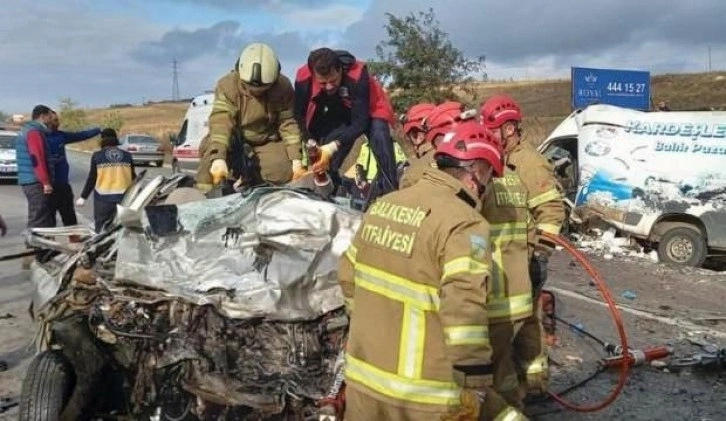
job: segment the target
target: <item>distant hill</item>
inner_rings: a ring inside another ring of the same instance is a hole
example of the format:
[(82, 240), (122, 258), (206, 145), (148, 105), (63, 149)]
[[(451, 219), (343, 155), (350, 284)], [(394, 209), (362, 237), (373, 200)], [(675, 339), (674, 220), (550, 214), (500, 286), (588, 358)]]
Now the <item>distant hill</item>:
[[(651, 78), (651, 96), (654, 103), (664, 100), (673, 111), (684, 110), (726, 109), (726, 72), (679, 74), (658, 75)], [(496, 93), (507, 93), (520, 102), (524, 110), (525, 115), (532, 117), (558, 117), (568, 115), (571, 111), (571, 87), (569, 79), (562, 80), (502, 83), (479, 83), (476, 91), (480, 97), (485, 98)]]

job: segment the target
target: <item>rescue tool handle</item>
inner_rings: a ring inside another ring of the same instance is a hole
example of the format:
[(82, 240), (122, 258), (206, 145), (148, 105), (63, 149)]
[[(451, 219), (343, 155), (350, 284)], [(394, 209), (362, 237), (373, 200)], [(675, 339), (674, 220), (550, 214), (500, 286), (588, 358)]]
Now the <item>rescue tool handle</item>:
[(621, 354), (605, 358), (601, 360), (601, 364), (606, 367), (619, 367), (625, 362), (630, 366), (639, 366), (645, 363), (668, 357), (673, 352), (672, 348), (665, 346), (656, 346), (643, 349), (629, 349), (626, 355)]

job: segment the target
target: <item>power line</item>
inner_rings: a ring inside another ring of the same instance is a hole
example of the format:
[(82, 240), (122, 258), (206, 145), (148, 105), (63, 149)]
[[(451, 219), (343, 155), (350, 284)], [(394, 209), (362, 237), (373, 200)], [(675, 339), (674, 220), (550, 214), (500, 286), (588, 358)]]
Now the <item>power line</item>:
[(178, 63), (176, 59), (174, 59), (172, 63), (173, 65), (173, 73), (172, 96), (172, 101), (178, 101), (180, 98), (179, 90), (178, 71)]

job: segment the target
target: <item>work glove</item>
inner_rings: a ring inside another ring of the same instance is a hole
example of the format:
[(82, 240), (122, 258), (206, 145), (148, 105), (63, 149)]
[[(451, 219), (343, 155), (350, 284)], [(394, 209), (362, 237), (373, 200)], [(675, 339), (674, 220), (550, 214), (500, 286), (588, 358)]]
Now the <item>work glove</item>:
[(307, 169), (303, 166), (302, 161), (297, 159), (293, 159), (295, 160), (292, 160), (292, 170), (293, 174), (292, 179), (294, 181), (300, 178), (306, 174), (307, 173)]
[(81, 197), (79, 197), (75, 202), (76, 207), (83, 207), (85, 203), (85, 199)]
[(212, 176), (214, 186), (215, 185), (219, 184), (227, 178), (229, 172), (227, 165), (226, 160), (222, 159), (215, 159), (212, 163), (210, 169), (210, 173)]
[(333, 155), (337, 152), (338, 148), (337, 142), (333, 141), (329, 143), (319, 147), (319, 151), (320, 155), (317, 161), (313, 164), (312, 169), (313, 172), (318, 173), (326, 172), (329, 168)]
[(491, 389), (486, 387), (482, 389), (472, 389), (466, 388), (461, 390), (460, 397), (460, 405), (451, 409), (449, 412), (441, 417), (441, 421), (472, 421), (502, 419), (517, 421), (527, 421), (528, 419), (518, 410), (507, 403), (506, 400)]
[(460, 395), (460, 405), (451, 409), (449, 412), (441, 417), (441, 421), (476, 421), (480, 419), (481, 407), (486, 395), (472, 389), (463, 389)]

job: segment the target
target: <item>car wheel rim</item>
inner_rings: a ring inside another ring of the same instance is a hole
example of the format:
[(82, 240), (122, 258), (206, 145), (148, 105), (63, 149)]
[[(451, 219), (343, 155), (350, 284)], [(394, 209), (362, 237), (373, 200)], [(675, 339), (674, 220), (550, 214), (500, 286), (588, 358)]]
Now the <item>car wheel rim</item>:
[(669, 243), (667, 249), (667, 253), (670, 259), (676, 262), (680, 263), (684, 263), (688, 261), (693, 254), (693, 243), (687, 238), (682, 236), (678, 236), (673, 238)]

